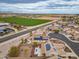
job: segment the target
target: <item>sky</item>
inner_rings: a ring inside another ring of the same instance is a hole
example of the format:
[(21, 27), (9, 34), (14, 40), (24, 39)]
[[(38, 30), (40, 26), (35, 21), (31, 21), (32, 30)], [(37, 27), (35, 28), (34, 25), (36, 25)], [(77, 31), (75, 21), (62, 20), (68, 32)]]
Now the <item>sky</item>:
[(40, 14), (79, 14), (79, 0), (0, 0), (0, 12), (4, 13), (8, 12), (9, 13), (27, 13)]

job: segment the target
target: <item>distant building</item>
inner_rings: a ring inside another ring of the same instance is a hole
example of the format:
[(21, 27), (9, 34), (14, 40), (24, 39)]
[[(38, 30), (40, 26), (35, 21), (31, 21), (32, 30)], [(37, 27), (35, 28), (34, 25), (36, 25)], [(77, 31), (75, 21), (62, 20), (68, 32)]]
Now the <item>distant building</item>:
[(8, 23), (0, 23), (0, 32), (3, 32), (3, 30), (10, 27), (10, 24)]

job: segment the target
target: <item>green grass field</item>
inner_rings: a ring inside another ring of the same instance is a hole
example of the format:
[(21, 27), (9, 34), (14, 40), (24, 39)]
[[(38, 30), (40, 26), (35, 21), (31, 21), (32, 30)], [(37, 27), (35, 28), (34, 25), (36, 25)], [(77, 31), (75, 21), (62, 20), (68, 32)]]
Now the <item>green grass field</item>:
[(20, 25), (29, 26), (33, 26), (41, 24), (48, 22), (50, 22), (50, 20), (38, 19), (25, 18), (17, 17), (11, 17), (1, 18), (0, 16), (0, 22), (5, 22), (12, 23)]

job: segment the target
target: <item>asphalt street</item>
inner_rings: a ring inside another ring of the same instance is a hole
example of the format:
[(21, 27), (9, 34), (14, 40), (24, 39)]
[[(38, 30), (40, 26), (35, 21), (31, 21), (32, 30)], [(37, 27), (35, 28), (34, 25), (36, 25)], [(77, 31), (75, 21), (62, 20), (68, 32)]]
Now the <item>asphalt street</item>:
[(10, 40), (17, 37), (28, 33), (32, 31), (34, 31), (38, 29), (52, 24), (53, 23), (50, 23), (40, 26), (30, 29), (27, 30), (27, 29), (24, 31), (16, 33), (12, 35), (6, 37), (0, 38), (0, 43)]
[(62, 34), (56, 33), (50, 33), (48, 34), (49, 38), (58, 38), (56, 39), (61, 40), (65, 42), (75, 53), (79, 58), (79, 43), (76, 43), (71, 41), (66, 37)]

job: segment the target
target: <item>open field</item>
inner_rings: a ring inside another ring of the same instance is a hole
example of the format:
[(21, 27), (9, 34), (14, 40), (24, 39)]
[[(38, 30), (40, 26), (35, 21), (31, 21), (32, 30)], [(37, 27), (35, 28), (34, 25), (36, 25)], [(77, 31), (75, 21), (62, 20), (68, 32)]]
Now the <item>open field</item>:
[(0, 16), (0, 22), (5, 22), (12, 23), (20, 25), (29, 26), (33, 26), (38, 25), (43, 23), (50, 22), (50, 20), (40, 19), (35, 19), (27, 18), (15, 17), (9, 17), (1, 18)]

